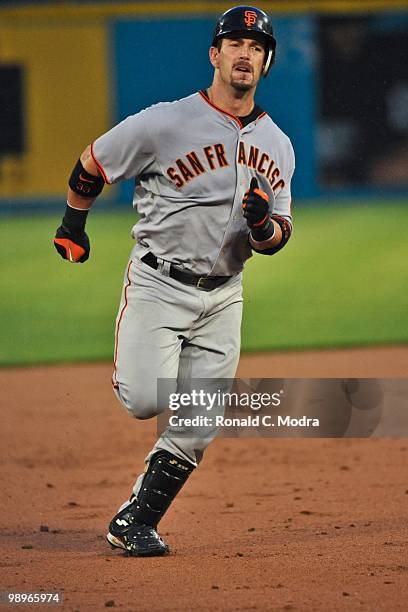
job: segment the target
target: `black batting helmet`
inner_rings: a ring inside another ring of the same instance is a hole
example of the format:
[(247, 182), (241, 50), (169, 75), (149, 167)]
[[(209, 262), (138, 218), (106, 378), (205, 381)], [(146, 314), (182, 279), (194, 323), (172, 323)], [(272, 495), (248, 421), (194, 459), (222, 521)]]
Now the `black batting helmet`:
[(273, 35), (273, 30), (271, 20), (265, 12), (255, 7), (249, 6), (237, 6), (228, 10), (219, 17), (216, 24), (213, 36), (212, 46), (216, 46), (219, 39), (232, 33), (236, 34), (241, 32), (244, 34), (250, 32), (258, 33), (262, 35), (266, 44), (266, 58), (262, 73), (265, 78), (274, 62), (275, 56), (276, 41)]

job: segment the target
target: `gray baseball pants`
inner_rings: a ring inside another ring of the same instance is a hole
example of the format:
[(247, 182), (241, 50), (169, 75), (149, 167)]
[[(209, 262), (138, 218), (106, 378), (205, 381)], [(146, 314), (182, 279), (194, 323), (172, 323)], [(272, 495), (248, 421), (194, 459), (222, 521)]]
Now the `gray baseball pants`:
[[(174, 379), (174, 392), (184, 391), (188, 380), (194, 378), (234, 378), (238, 363), (240, 348), (240, 332), (242, 313), (242, 275), (238, 274), (221, 286), (211, 291), (205, 291), (181, 283), (168, 275), (168, 265), (162, 262), (161, 271), (153, 269), (133, 255), (126, 270), (120, 306), (116, 322), (114, 388), (115, 394), (131, 416), (140, 419), (147, 419), (157, 415), (167, 407), (157, 405), (157, 378)], [(176, 437), (167, 427), (145, 459), (159, 450), (165, 450), (196, 465), (201, 459), (204, 451), (215, 435), (199, 436), (191, 428), (191, 436), (183, 432), (183, 437)], [(133, 490), (136, 495), (142, 479), (144, 475), (140, 475)]]

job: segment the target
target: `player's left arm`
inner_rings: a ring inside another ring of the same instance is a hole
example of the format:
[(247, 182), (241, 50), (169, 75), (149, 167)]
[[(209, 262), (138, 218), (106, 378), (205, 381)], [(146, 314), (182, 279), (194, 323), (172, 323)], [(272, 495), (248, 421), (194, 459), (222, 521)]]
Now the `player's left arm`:
[(257, 180), (253, 177), (250, 188), (243, 198), (243, 212), (250, 230), (249, 237), (249, 242), (252, 249), (260, 254), (269, 255), (273, 255), (283, 248), (287, 243), (291, 235), (292, 229), (290, 185), (290, 181), (284, 185), (275, 201), (273, 213), (270, 212), (269, 199), (268, 195), (263, 191), (259, 189)]

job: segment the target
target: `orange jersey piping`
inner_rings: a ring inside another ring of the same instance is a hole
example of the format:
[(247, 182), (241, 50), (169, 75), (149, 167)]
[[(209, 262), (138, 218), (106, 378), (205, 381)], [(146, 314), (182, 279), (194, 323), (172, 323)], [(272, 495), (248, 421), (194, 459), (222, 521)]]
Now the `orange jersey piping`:
[(242, 130), (243, 126), (243, 125), (238, 117), (222, 109), (216, 105), (212, 102), (210, 100), (202, 91), (198, 91), (204, 101), (211, 106), (216, 110), (221, 113), (228, 116), (234, 120)]
[(94, 153), (94, 143), (92, 143), (91, 146), (91, 155), (94, 161), (101, 173), (106, 184), (111, 184), (107, 177), (107, 175), (101, 163), (99, 162)]

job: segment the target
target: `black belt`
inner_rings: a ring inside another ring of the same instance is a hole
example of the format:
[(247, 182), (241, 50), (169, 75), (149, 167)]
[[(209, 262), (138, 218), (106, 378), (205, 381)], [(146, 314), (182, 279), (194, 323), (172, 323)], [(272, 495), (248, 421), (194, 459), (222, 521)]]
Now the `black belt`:
[[(196, 275), (192, 273), (184, 271), (176, 267), (172, 264), (170, 264), (169, 276), (174, 279), (184, 284), (194, 286), (202, 290), (210, 291), (226, 283), (232, 276), (217, 276), (213, 277)], [(156, 257), (150, 252), (140, 258), (142, 261), (151, 267), (157, 270), (159, 265)]]

